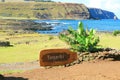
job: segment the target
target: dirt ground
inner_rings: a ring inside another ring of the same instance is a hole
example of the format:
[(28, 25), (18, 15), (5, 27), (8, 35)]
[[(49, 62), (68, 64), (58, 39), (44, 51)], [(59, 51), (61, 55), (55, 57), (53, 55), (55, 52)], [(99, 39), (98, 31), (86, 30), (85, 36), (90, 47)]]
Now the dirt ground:
[[(75, 66), (65, 67), (58, 67), (47, 69), (39, 67), (39, 68), (34, 69), (26, 71), (22, 73), (6, 74), (4, 74), (4, 76), (3, 80), (120, 80), (120, 61), (93, 61), (91, 62), (86, 62), (79, 64), (73, 65)], [(28, 65), (27, 67), (29, 67)], [(2, 78), (0, 79), (1, 80)]]
[(40, 66), (38, 60), (30, 62), (23, 62), (13, 63), (7, 64), (8, 63), (3, 64), (0, 64), (0, 69), (1, 71), (14, 70), (24, 70), (22, 71), (26, 70), (30, 70), (38, 68), (40, 68)]

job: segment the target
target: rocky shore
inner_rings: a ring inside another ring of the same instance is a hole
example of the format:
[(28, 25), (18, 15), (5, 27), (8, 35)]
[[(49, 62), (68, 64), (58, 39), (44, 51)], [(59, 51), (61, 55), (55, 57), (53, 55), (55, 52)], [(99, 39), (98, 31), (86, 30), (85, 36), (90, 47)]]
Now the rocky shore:
[(0, 20), (1, 21), (0, 25), (0, 29), (4, 30), (2, 29), (7, 30), (9, 29), (14, 30), (25, 30), (30, 31), (43, 30), (52, 30), (53, 26), (49, 23), (44, 22), (38, 23), (37, 23), (32, 20)]

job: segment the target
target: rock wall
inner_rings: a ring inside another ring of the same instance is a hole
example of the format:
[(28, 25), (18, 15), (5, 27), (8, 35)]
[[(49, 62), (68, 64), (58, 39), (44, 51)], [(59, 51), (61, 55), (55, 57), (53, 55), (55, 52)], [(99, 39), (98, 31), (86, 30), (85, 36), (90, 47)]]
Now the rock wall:
[(114, 13), (109, 11), (104, 10), (96, 8), (88, 8), (88, 10), (90, 14), (90, 19), (118, 19)]

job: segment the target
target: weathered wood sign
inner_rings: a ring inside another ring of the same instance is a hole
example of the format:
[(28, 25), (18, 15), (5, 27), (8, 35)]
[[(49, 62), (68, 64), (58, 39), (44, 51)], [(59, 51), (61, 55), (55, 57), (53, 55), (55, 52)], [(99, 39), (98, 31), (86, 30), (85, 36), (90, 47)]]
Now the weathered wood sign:
[(39, 56), (40, 60), (40, 66), (51, 66), (64, 65), (72, 62), (76, 60), (77, 58), (77, 53), (69, 51), (68, 49), (48, 49), (46, 50), (42, 50), (40, 53), (40, 58)]

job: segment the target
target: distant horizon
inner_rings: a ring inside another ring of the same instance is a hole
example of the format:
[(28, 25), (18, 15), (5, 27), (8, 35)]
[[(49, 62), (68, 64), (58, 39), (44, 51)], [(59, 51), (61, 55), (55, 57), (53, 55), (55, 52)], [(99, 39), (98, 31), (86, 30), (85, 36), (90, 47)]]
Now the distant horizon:
[(53, 0), (51, 1), (60, 2), (73, 3), (77, 3), (86, 5), (87, 7), (94, 8), (98, 8), (112, 12), (120, 19), (120, 7), (119, 3), (120, 5), (120, 0), (108, 0), (110, 1), (104, 0), (70, 0), (72, 1), (68, 0)]

